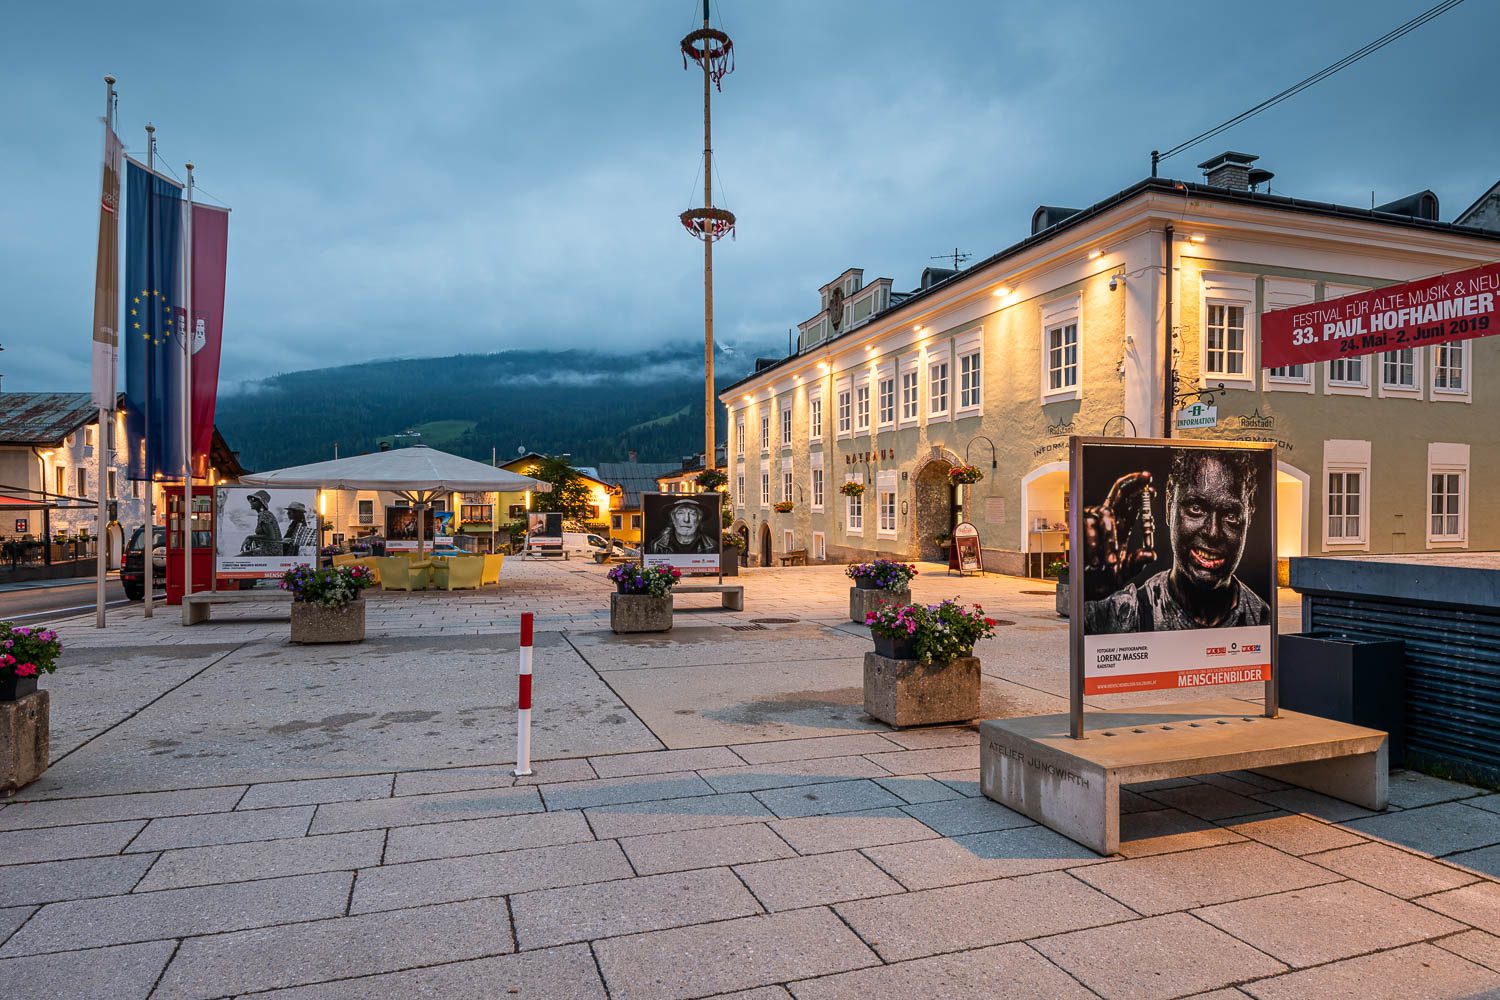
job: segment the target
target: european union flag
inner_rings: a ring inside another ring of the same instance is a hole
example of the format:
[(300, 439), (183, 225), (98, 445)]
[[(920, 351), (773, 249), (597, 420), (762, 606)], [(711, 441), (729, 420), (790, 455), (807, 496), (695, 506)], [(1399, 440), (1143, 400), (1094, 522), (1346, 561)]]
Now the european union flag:
[(181, 475), (182, 350), (177, 335), (181, 321), (181, 253), (182, 187), (127, 158), (126, 282), (120, 335), (126, 346), (126, 413), (129, 454), (128, 478), (148, 481), (158, 475)]

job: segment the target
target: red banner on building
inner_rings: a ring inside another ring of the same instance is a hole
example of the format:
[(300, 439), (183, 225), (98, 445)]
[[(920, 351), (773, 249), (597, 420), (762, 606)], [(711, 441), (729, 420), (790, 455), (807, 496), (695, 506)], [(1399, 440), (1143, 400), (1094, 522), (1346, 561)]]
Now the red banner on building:
[(1463, 340), (1500, 333), (1500, 261), (1466, 270), (1266, 313), (1261, 318), (1261, 366), (1267, 369)]

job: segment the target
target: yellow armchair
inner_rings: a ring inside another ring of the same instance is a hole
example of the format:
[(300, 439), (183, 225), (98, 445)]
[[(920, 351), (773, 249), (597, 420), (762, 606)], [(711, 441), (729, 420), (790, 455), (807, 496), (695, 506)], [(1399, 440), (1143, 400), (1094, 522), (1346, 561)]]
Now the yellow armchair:
[(449, 591), (461, 589), (479, 589), (483, 575), (484, 563), (482, 558), (475, 556), (458, 556), (435, 561), (437, 564), (434, 571), (434, 586)]
[(480, 585), (499, 584), (500, 573), (504, 559), (504, 553), (487, 554), (482, 557), (482, 572)]
[(426, 589), (431, 566), (429, 562), (414, 562), (402, 556), (380, 558), (378, 568), (380, 575), (383, 589), (409, 591)]

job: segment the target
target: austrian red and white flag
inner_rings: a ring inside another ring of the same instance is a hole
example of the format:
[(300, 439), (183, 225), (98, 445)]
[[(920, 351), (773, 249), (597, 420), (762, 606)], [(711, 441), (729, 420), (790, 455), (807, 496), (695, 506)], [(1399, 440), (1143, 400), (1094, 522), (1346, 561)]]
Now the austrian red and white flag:
[(227, 241), (228, 209), (195, 203), (192, 207), (192, 298), (193, 316), (189, 326), (192, 354), (192, 395), (191, 404), (192, 450), (194, 475), (206, 477), (213, 434), (221, 353), (227, 265)]

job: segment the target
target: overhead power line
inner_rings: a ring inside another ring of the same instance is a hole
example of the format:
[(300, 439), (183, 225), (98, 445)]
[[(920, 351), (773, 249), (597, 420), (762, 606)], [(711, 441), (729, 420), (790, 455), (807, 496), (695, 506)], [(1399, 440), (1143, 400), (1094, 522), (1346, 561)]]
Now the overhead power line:
[(1153, 176), (1156, 164), (1215, 136), (1298, 94), (1433, 20), (1457, 6), (1465, 0), (1444, 0), (1436, 5), (1361, 48), (1249, 109), (1217, 126), (1163, 152), (1153, 152)]

